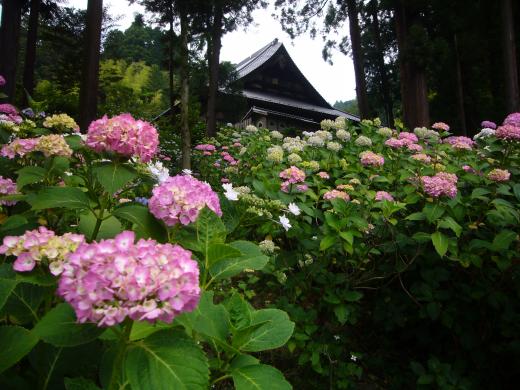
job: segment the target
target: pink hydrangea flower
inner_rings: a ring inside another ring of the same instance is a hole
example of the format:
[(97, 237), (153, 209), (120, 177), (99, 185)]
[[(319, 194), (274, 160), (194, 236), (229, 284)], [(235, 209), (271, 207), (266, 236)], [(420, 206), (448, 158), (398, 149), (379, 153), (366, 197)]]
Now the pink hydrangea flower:
[(344, 199), (342, 200), (349, 201), (350, 199), (350, 197), (348, 193), (334, 189), (335, 190), (331, 190), (324, 193), (323, 198), (326, 200), (331, 200), (337, 198)]
[(196, 146), (195, 145), (195, 149), (201, 151), (203, 151), (212, 152), (216, 150), (216, 148), (214, 145), (210, 144), (200, 144)]
[(18, 115), (18, 111), (13, 105), (6, 103), (2, 104), (0, 104), (0, 113), (4, 113), (4, 114), (16, 116)]
[(429, 195), (436, 198), (444, 195), (454, 199), (457, 193), (457, 188), (456, 184), (458, 180), (456, 175), (444, 172), (438, 172), (434, 177), (426, 176), (422, 176), (421, 181), (423, 185), (424, 191)]
[(159, 185), (154, 188), (148, 205), (151, 213), (157, 218), (162, 220), (169, 226), (173, 226), (179, 223), (186, 225), (196, 220), (199, 214), (200, 210), (206, 206), (218, 215), (222, 215), (218, 196), (207, 183), (198, 180), (192, 176), (186, 175), (179, 175), (169, 178)]
[(301, 192), (306, 192), (308, 189), (309, 188), (307, 184), (300, 184), (296, 186), (296, 191)]
[(33, 151), (36, 147), (39, 141), (39, 138), (31, 138), (27, 139), (16, 139), (10, 143), (3, 146), (0, 152), (1, 156), (6, 158), (13, 159), (18, 155), (21, 157)]
[(495, 122), (485, 120), (481, 122), (481, 127), (484, 128), (496, 129), (497, 127), (496, 123), (493, 123)]
[(470, 166), (468, 165), (463, 165), (462, 168), (465, 172), (472, 173), (476, 173), (476, 170)]
[(377, 191), (375, 198), (376, 201), (381, 201), (385, 200), (390, 201), (394, 201), (394, 199), (392, 195), (385, 191)]
[(400, 132), (398, 136), (398, 138), (402, 140), (406, 140), (406, 144), (412, 143), (416, 143), (418, 142), (418, 138), (414, 133), (406, 132)]
[(36, 265), (44, 260), (48, 263), (49, 268), (52, 274), (56, 276), (60, 274), (63, 270), (66, 256), (75, 250), (84, 240), (84, 236), (79, 234), (67, 233), (61, 236), (57, 236), (53, 231), (49, 230), (42, 225), (38, 229), (27, 231), (22, 236), (6, 236), (3, 241), (3, 245), (0, 246), (0, 254), (17, 257), (13, 265), (14, 270), (20, 272), (25, 272), (32, 271)]
[(416, 152), (420, 152), (424, 149), (423, 148), (421, 145), (413, 143), (407, 145), (407, 149), (410, 151)]
[(279, 177), (283, 179), (286, 179), (289, 183), (294, 184), (299, 183), (304, 181), (306, 176), (305, 172), (294, 166), (290, 166), (292, 167), (286, 169), (279, 173)]
[(402, 139), (393, 138), (389, 138), (383, 143), (387, 146), (396, 149), (402, 148), (406, 144), (406, 140)]
[(437, 122), (432, 125), (432, 129), (445, 131), (449, 131), (450, 127), (449, 125), (443, 122)]
[(516, 112), (508, 115), (505, 119), (503, 123), (503, 125), (510, 125), (518, 127), (520, 127), (520, 112)]
[(498, 127), (495, 133), (495, 136), (500, 139), (507, 140), (520, 141), (520, 126), (516, 126), (511, 124), (505, 124), (502, 126)]
[(318, 176), (322, 179), (329, 179), (330, 177), (328, 173), (323, 171), (319, 172), (318, 171), (317, 176)]
[(462, 136), (451, 136), (446, 138), (443, 142), (451, 145), (454, 149), (463, 150), (471, 150), (475, 142), (470, 138)]
[(0, 76), (0, 86), (4, 86), (6, 84), (6, 80), (1, 74)]
[(86, 144), (97, 152), (109, 151), (118, 153), (125, 156), (134, 156), (139, 158), (143, 162), (149, 162), (156, 154), (159, 142), (157, 130), (149, 123), (141, 120), (136, 120), (129, 114), (122, 114), (109, 119), (106, 115), (90, 124), (87, 135)]
[[(8, 178), (4, 178), (0, 175), (0, 195), (12, 195), (17, 193), (17, 187), (15, 182)], [(16, 204), (18, 202), (14, 201), (4, 200), (0, 200), (0, 206), (2, 205), (11, 206)]]
[(140, 240), (134, 244), (135, 236), (132, 231), (124, 231), (113, 239), (81, 244), (68, 258), (58, 285), (58, 292), (75, 310), (78, 322), (95, 322), (100, 326), (110, 326), (123, 322), (126, 317), (140, 321), (154, 322), (158, 320), (171, 323), (176, 316), (184, 312), (191, 311), (197, 306), (200, 296), (198, 263), (191, 258), (191, 252), (177, 245), (167, 244), (159, 244), (153, 240)]
[(372, 152), (373, 151), (365, 151), (360, 154), (360, 160), (363, 166), (381, 166), (384, 164), (384, 160), (383, 156), (380, 155)]
[(488, 173), (487, 177), (491, 180), (497, 182), (509, 181), (511, 174), (508, 170), (498, 169), (494, 169)]

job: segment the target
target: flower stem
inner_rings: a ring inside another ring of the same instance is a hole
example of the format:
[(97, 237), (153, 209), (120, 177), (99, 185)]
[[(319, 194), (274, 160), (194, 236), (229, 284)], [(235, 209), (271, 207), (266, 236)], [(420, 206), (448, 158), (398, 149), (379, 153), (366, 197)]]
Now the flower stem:
[(118, 389), (118, 384), (123, 364), (124, 357), (132, 327), (133, 321), (129, 319), (125, 319), (123, 330), (121, 333), (119, 344), (117, 348), (115, 358), (113, 363), (111, 376), (109, 384), (107, 388), (109, 390), (114, 390)]
[(96, 219), (96, 224), (93, 231), (90, 241), (94, 241), (96, 239), (100, 229), (101, 224), (103, 220), (104, 213), (105, 207), (104, 202), (101, 206), (100, 212), (99, 213), (97, 217), (96, 215), (97, 221)]

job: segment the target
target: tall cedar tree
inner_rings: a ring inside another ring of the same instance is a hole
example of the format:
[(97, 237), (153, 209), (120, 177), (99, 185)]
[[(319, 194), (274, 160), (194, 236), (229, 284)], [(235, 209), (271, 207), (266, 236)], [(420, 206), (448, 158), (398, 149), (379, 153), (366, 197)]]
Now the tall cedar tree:
[(520, 111), (520, 98), (519, 79), (516, 52), (515, 35), (515, 31), (513, 15), (513, 6), (511, 0), (501, 0), (502, 32), (502, 39), (504, 63), (504, 73), (506, 77), (506, 103), (507, 109), (511, 112)]
[(80, 90), (79, 124), (81, 129), (85, 132), (90, 123), (97, 117), (97, 101), (99, 72), (100, 50), (102, 21), (103, 17), (103, 0), (89, 0), (87, 10), (86, 37), (85, 59), (83, 65), (83, 71)]
[[(34, 90), (35, 82), (34, 78), (36, 57), (36, 47), (38, 32), (39, 17), (41, 0), (30, 0), (30, 11), (28, 25), (25, 56), (23, 78), (23, 86), (27, 94), (32, 95)], [(27, 105), (27, 96), (24, 92), (24, 105)]]
[(17, 63), (19, 48), (19, 44), (22, 10), (25, 0), (3, 0), (2, 5), (2, 11), (0, 33), (0, 75), (4, 76), (6, 80), (6, 84), (3, 91), (7, 96), (7, 100), (11, 102), (14, 100), (15, 94)]

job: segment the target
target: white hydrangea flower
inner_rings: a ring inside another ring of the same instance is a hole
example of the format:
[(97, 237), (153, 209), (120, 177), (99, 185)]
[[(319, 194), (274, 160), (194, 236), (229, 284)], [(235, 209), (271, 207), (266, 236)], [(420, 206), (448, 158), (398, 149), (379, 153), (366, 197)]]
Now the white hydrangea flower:
[(188, 169), (183, 169), (182, 172), (183, 174), (188, 176), (192, 176), (193, 173), (192, 170)]
[(337, 138), (342, 141), (346, 141), (350, 140), (351, 136), (351, 134), (347, 131), (343, 129), (339, 129), (338, 131), (337, 129), (336, 136)]
[(314, 133), (314, 136), (317, 136), (321, 138), (325, 141), (330, 140), (332, 140), (333, 137), (331, 132), (323, 130), (319, 130)]
[(299, 155), (295, 153), (291, 153), (287, 158), (288, 162), (293, 165), (298, 163), (302, 161), (302, 159)]
[(311, 146), (318, 147), (323, 147), (325, 142), (321, 137), (317, 136), (312, 136), (307, 139), (307, 144)]
[(288, 207), (289, 213), (290, 211), (293, 215), (297, 216), (301, 214), (301, 211), (299, 207), (294, 203), (289, 203)]
[(380, 135), (388, 138), (392, 136), (393, 134), (393, 130), (390, 128), (386, 127), (382, 127), (377, 130), (377, 133)]
[(161, 161), (156, 161), (155, 163), (151, 163), (151, 162), (147, 164), (147, 167), (150, 173), (156, 180), (159, 184), (163, 183), (164, 181), (168, 179), (170, 175), (169, 173), (169, 169), (166, 167), (164, 167)]
[(283, 139), (283, 134), (278, 131), (275, 130), (270, 132), (270, 136), (275, 139)]
[(361, 135), (355, 140), (355, 144), (358, 146), (370, 146), (372, 145), (372, 141), (369, 137)]
[(332, 141), (327, 143), (327, 149), (328, 149), (334, 152), (338, 152), (343, 147), (338, 142), (334, 142)]
[(247, 127), (246, 125), (245, 131), (249, 133), (254, 133), (258, 132), (258, 128), (256, 126), (252, 125), (248, 125)]
[(286, 231), (288, 231), (292, 226), (290, 223), (289, 219), (287, 218), (285, 214), (281, 216), (279, 216), (279, 222)]
[(231, 183), (226, 183), (222, 184), (222, 186), (225, 191), (224, 195), (228, 200), (233, 201), (237, 201), (239, 193), (233, 189), (233, 187)]
[(490, 128), (483, 128), (479, 133), (475, 135), (473, 139), (476, 140), (483, 138), (485, 138), (491, 136), (495, 134), (495, 130)]
[(266, 157), (268, 161), (276, 162), (277, 163), (281, 163), (283, 160), (284, 152), (281, 146), (276, 145), (267, 149), (267, 155)]

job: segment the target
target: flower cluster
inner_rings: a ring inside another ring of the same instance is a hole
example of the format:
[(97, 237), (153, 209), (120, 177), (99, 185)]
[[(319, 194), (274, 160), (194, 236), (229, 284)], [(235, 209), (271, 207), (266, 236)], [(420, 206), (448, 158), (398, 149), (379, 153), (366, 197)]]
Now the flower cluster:
[(361, 135), (355, 140), (355, 144), (358, 146), (370, 146), (372, 145), (372, 141), (369, 137)]
[(421, 179), (425, 192), (429, 195), (436, 198), (444, 195), (453, 198), (457, 195), (457, 186), (456, 186), (458, 179), (456, 175), (444, 172), (440, 172), (433, 176), (422, 176)]
[(411, 155), (411, 158), (417, 161), (419, 161), (428, 164), (431, 162), (431, 157), (423, 153), (417, 153), (419, 154), (415, 154)]
[(325, 180), (330, 178), (329, 174), (327, 172), (321, 171), (322, 172), (318, 172), (317, 175), (318, 176), (322, 179), (326, 179)]
[(296, 164), (301, 162), (302, 160), (302, 159), (298, 154), (292, 153), (287, 157), (287, 159), (290, 164)]
[(5, 104), (0, 104), (0, 113), (6, 114), (7, 115), (11, 115), (13, 116), (18, 115), (18, 110), (12, 105), (8, 103), (3, 103)]
[(384, 137), (391, 137), (393, 134), (393, 130), (390, 128), (386, 127), (382, 127), (377, 130), (377, 134), (378, 134)]
[(392, 195), (385, 191), (377, 191), (375, 196), (375, 200), (378, 201), (384, 201), (382, 200), (390, 201), (394, 201), (394, 199)]
[(72, 150), (67, 143), (65, 139), (62, 135), (54, 134), (42, 136), (38, 139), (38, 142), (34, 150), (39, 151), (43, 153), (45, 157), (55, 156), (59, 156), (70, 157), (72, 154)]
[(169, 169), (166, 167), (164, 167), (162, 162), (161, 161), (157, 161), (153, 163), (149, 162), (147, 165), (148, 170), (153, 178), (159, 183), (162, 183), (169, 178)]
[(485, 120), (481, 122), (481, 127), (484, 128), (488, 128), (494, 130), (498, 127), (497, 126), (495, 122)]
[(421, 139), (427, 140), (431, 142), (437, 142), (439, 138), (439, 134), (436, 131), (428, 129), (424, 127), (419, 127), (421, 128), (415, 128), (414, 130), (414, 134)]
[(275, 139), (280, 139), (280, 140), (284, 138), (283, 134), (278, 131), (275, 130), (270, 132), (270, 136)]
[(327, 149), (332, 151), (334, 152), (338, 152), (342, 147), (340, 143), (331, 141), (332, 142), (327, 142)]
[(66, 114), (62, 113), (63, 114), (56, 114), (45, 118), (44, 123), (43, 121), (43, 126), (47, 128), (53, 128), (61, 132), (72, 131), (79, 132), (79, 127), (75, 120)]
[(6, 84), (6, 80), (1, 74), (0, 76), (0, 86), (4, 86)]
[(40, 228), (31, 231), (27, 231), (21, 236), (6, 236), (0, 249), (0, 254), (3, 254), (17, 257), (13, 265), (14, 270), (21, 272), (31, 271), (35, 268), (36, 264), (42, 262), (45, 258), (48, 262), (49, 268), (53, 275), (58, 275), (62, 273), (65, 262), (66, 256), (77, 248), (84, 240), (84, 236), (79, 234), (67, 233), (61, 236), (57, 236), (54, 232), (42, 226), (38, 227)]
[(279, 173), (279, 177), (283, 179), (286, 179), (290, 184), (294, 184), (299, 183), (304, 181), (306, 176), (304, 171), (301, 170), (295, 166), (291, 166), (291, 167), (286, 169)]
[(281, 163), (283, 160), (284, 152), (281, 146), (276, 145), (267, 149), (267, 154), (266, 159), (269, 161), (277, 163)]
[(322, 130), (328, 131), (336, 129), (337, 130), (344, 129), (345, 127), (346, 122), (344, 117), (337, 117), (334, 121), (329, 119), (322, 120), (320, 123), (320, 126)]
[(74, 253), (70, 254), (59, 282), (58, 293), (74, 308), (78, 320), (81, 324), (88, 321), (95, 322), (100, 326), (110, 326), (123, 322), (126, 317), (140, 321), (145, 320), (151, 322), (159, 320), (170, 323), (178, 315), (184, 312), (191, 311), (196, 307), (200, 298), (200, 289), (198, 281), (199, 274), (198, 263), (191, 258), (191, 252), (177, 245), (159, 244), (153, 240), (140, 240), (134, 244), (135, 236), (132, 231), (124, 231), (112, 239), (80, 245)]
[(331, 190), (324, 193), (323, 197), (325, 200), (329, 200), (339, 198), (349, 202), (350, 198), (349, 194), (343, 191), (338, 190), (334, 189), (335, 190)]
[(21, 157), (33, 151), (38, 143), (38, 138), (31, 138), (27, 139), (16, 139), (10, 143), (3, 146), (0, 152), (1, 156), (12, 159), (17, 155)]
[(463, 150), (471, 150), (475, 142), (470, 138), (462, 136), (451, 136), (446, 138), (443, 142), (451, 145), (454, 149)]
[(343, 129), (338, 129), (340, 130), (337, 130), (336, 134), (335, 134), (338, 139), (345, 142), (350, 140), (351, 136), (351, 134), (347, 131)]
[(478, 140), (484, 138), (495, 135), (495, 130), (492, 128), (491, 128), (488, 127), (484, 128), (472, 138), (475, 140)]
[(105, 151), (118, 153), (125, 156), (134, 156), (140, 158), (142, 162), (149, 162), (156, 153), (159, 141), (157, 130), (150, 123), (140, 120), (136, 120), (129, 114), (123, 114), (110, 118), (106, 116), (91, 123), (88, 129), (86, 144), (97, 152), (101, 152)]
[(520, 141), (520, 126), (516, 126), (511, 124), (505, 124), (505, 125), (498, 127), (495, 132), (495, 136), (500, 139), (507, 140)]
[(445, 131), (446, 132), (450, 130), (450, 126), (447, 124), (443, 122), (436, 122), (431, 126), (432, 128), (433, 129), (441, 131)]
[[(2, 196), (16, 194), (17, 192), (17, 187), (15, 182), (8, 178), (4, 178), (0, 175), (0, 195)], [(11, 206), (17, 203), (15, 202), (17, 201), (4, 200), (0, 200), (0, 206), (2, 205)]]
[(498, 169), (493, 169), (488, 173), (487, 177), (491, 180), (497, 182), (509, 181), (511, 174), (508, 170)]
[(363, 166), (382, 166), (384, 163), (384, 157), (371, 151), (365, 151), (361, 153), (360, 154), (360, 160)]
[(195, 145), (195, 150), (207, 152), (209, 152), (210, 156), (212, 153), (212, 152), (216, 151), (216, 149), (215, 145), (209, 144), (200, 144), (196, 146)]
[(323, 138), (316, 135), (312, 135), (307, 139), (307, 143), (309, 146), (316, 147), (322, 147), (325, 145), (325, 141)]
[(520, 127), (520, 112), (516, 112), (508, 115), (505, 119), (503, 123), (503, 125), (510, 125), (518, 127)]
[(164, 221), (169, 226), (173, 226), (180, 222), (181, 224), (186, 225), (196, 220), (199, 214), (200, 210), (206, 206), (218, 215), (222, 215), (219, 199), (217, 195), (211, 188), (209, 184), (200, 181), (189, 175), (178, 175), (169, 178), (153, 189), (153, 194), (149, 201), (148, 205), (151, 213), (156, 217)]

